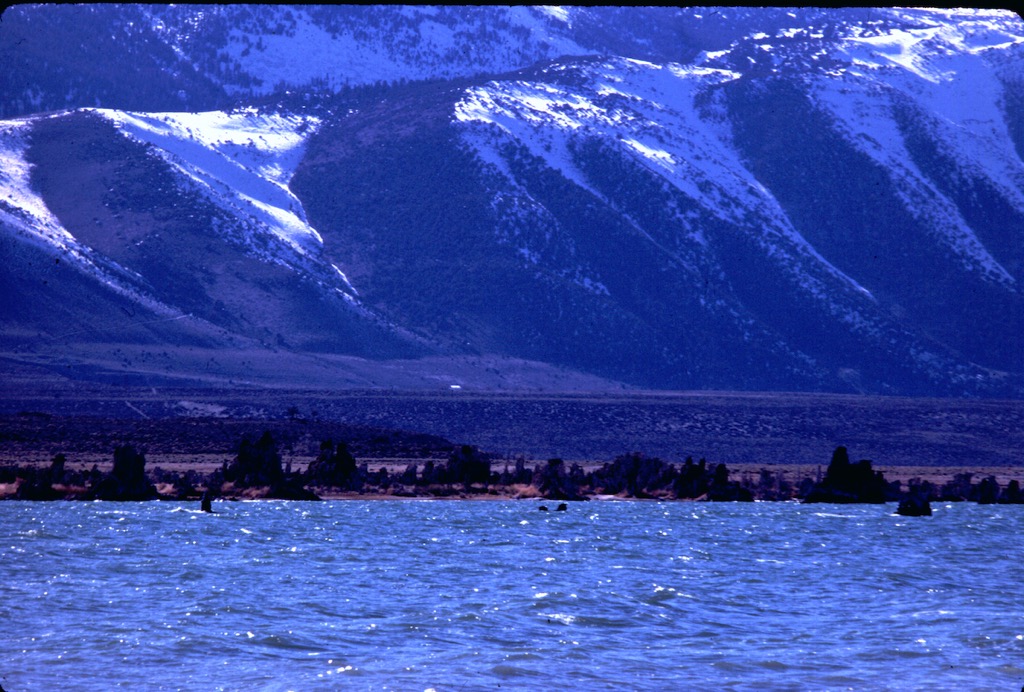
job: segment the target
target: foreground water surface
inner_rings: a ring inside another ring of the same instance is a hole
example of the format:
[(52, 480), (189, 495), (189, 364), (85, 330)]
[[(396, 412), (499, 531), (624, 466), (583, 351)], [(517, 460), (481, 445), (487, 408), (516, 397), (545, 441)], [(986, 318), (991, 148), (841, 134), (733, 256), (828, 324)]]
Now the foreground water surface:
[(178, 503), (0, 502), (0, 684), (8, 692), (62, 689), (345, 690), (594, 689), (880, 690), (884, 689), (1017, 690), (1024, 686), (1024, 506), (937, 505), (931, 518), (894, 517), (894, 506), (608, 502), (573, 503), (567, 512), (539, 512), (535, 501), (265, 502), (216, 503), (214, 516)]

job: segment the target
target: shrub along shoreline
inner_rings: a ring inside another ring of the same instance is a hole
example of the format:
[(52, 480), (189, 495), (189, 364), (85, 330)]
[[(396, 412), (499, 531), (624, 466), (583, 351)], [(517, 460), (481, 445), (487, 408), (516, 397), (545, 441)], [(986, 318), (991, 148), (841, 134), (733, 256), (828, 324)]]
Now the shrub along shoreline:
[(243, 436), (231, 461), (210, 472), (146, 470), (145, 454), (129, 444), (115, 447), (112, 469), (68, 470), (64, 454), (54, 456), (49, 467), (0, 466), (0, 500), (104, 500), (115, 501), (231, 499), (278, 499), (297, 500), (386, 498), (539, 499), (570, 501), (605, 498), (706, 501), (799, 501), (807, 503), (900, 503), (900, 513), (925, 513), (929, 501), (972, 501), (984, 504), (1024, 504), (1024, 495), (1016, 479), (1002, 487), (993, 475), (975, 481), (973, 472), (958, 472), (944, 485), (925, 480), (889, 481), (866, 460), (851, 462), (846, 447), (836, 447), (824, 476), (791, 480), (782, 473), (765, 468), (735, 480), (725, 464), (689, 459), (679, 465), (637, 453), (622, 455), (590, 471), (556, 458), (529, 466), (524, 459), (502, 464), (473, 445), (455, 445), (444, 461), (409, 462), (403, 471), (371, 470), (354, 458), (345, 442), (322, 441), (319, 455), (304, 470), (294, 471), (283, 461), (272, 433), (266, 431), (256, 440)]

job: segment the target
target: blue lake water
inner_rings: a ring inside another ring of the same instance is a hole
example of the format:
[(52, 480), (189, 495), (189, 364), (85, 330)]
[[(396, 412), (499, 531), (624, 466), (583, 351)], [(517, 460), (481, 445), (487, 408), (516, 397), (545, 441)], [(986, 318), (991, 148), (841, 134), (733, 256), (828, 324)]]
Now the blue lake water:
[(345, 501), (316, 503), (272, 502), (215, 503), (217, 515), (198, 514), (195, 503), (0, 503), (0, 684), (6, 690), (385, 690), (598, 689), (871, 690), (1019, 690), (1024, 684), (1024, 506), (937, 505), (930, 519), (892, 516), (893, 506), (840, 506), (785, 503), (726, 504), (593, 501), (571, 504), (568, 512), (539, 512), (535, 501)]

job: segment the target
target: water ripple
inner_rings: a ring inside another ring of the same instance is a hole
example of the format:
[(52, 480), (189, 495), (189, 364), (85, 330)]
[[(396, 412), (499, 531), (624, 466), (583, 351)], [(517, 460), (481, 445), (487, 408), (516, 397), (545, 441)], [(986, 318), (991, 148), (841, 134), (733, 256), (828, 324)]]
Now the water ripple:
[(82, 689), (185, 690), (306, 689), (326, 684), (347, 689), (526, 689), (583, 686), (587, 689), (1018, 689), (1024, 681), (1023, 556), (1019, 541), (1024, 519), (1020, 506), (940, 505), (931, 519), (892, 517), (892, 506), (824, 508), (785, 503), (742, 505), (628, 502), (573, 504), (569, 512), (539, 516), (532, 502), (317, 503), (227, 502), (215, 516), (175, 503), (0, 503), (0, 622), (11, 623), (0, 630), (1, 682), (8, 690)]

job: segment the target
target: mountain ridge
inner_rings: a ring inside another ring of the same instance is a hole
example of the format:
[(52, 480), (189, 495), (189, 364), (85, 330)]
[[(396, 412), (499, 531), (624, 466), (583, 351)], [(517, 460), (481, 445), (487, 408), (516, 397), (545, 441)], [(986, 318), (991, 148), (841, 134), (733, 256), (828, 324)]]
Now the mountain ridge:
[[(218, 90), (220, 110), (123, 110), (112, 92), (106, 104), (0, 121), (0, 222), (8, 300), (1, 313), (4, 358), (13, 363), (52, 364), (54, 351), (29, 335), (79, 334), (62, 342), (62, 357), (90, 374), (131, 372), (114, 352), (167, 341), (199, 349), (289, 354), (287, 358), (354, 357), (403, 386), (448, 386), (457, 377), (397, 374), (387, 363), (426, 358), (437, 364), (476, 362), (475, 382), (544, 388), (560, 376), (598, 388), (765, 389), (954, 396), (1024, 396), (1024, 163), (1024, 118), (1012, 105), (1024, 101), (1024, 23), (1013, 14), (994, 11), (720, 9), (624, 8), (414, 8), (325, 9), (186, 6), (112, 9), (91, 6), (54, 12), (23, 7), (0, 27), (0, 52), (19, 57), (3, 91), (5, 113), (32, 99), (12, 88), (34, 74), (32, 45), (21, 54), (8, 41), (25, 27), (85, 15), (104, 28), (132, 25), (129, 55), (158, 40)], [(263, 65), (314, 29), (331, 56), (294, 73), (295, 83), (242, 88), (242, 63)], [(245, 373), (238, 354), (218, 376), (255, 382), (282, 377), (268, 364)], [(156, 105), (172, 104), (189, 73), (169, 66)], [(456, 57), (457, 47), (486, 34), (497, 47), (490, 58)], [(190, 366), (168, 357), (167, 377), (190, 377)], [(365, 47), (366, 64), (336, 59), (357, 44)], [(350, 81), (310, 74), (317, 64), (328, 72), (348, 66)], [(210, 60), (237, 52), (238, 66), (215, 71)], [(183, 106), (203, 105), (211, 90), (186, 92)], [(55, 105), (40, 95), (34, 108)]]

